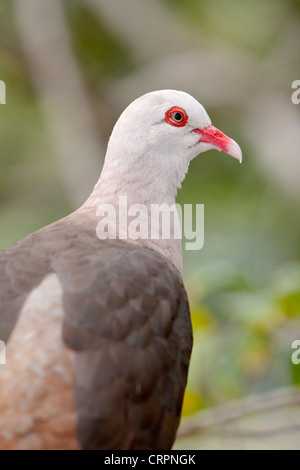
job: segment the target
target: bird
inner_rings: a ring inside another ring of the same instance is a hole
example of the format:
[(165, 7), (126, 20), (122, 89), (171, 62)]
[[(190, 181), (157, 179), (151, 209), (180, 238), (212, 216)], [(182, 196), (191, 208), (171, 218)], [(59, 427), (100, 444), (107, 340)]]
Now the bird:
[(0, 340), (6, 343), (6, 364), (0, 366), (0, 449), (5, 450), (44, 450), (48, 449), (107, 450), (167, 450), (172, 448), (179, 424), (193, 341), (189, 304), (184, 282), (181, 241), (171, 235), (169, 239), (159, 239), (129, 237), (117, 216), (115, 231), (102, 238), (97, 235), (99, 206), (118, 208), (120, 197), (126, 196), (129, 205), (142, 203), (147, 209), (152, 204), (173, 204), (192, 160), (204, 151), (218, 148), (242, 162), (242, 153), (238, 144), (213, 126), (203, 106), (189, 94), (176, 90), (160, 90), (145, 94), (129, 104), (116, 123), (109, 140), (103, 168), (99, 179), (91, 194), (79, 209), (63, 218), (35, 232), (0, 252)]

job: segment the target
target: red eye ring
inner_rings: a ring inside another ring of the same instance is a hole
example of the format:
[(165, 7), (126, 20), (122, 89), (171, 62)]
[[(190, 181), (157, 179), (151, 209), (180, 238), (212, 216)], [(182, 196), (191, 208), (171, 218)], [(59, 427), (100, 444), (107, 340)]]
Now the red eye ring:
[(165, 115), (165, 122), (173, 126), (178, 127), (183, 127), (187, 124), (188, 120), (188, 116), (185, 110), (179, 107), (173, 107), (167, 111)]

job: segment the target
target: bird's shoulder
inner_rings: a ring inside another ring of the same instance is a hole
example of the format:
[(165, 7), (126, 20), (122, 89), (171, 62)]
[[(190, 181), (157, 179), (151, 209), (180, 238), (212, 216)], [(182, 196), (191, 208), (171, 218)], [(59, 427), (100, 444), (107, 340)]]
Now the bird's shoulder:
[[(188, 307), (187, 297), (181, 276), (171, 262), (162, 255), (148, 248), (131, 244), (122, 240), (99, 240), (94, 227), (71, 215), (52, 224), (30, 235), (8, 248), (0, 252), (0, 327), (1, 339), (6, 340), (13, 327), (24, 302), (30, 293), (50, 274), (56, 274), (62, 287), (66, 323), (75, 326), (84, 318), (86, 326), (96, 310), (97, 314), (94, 321), (99, 321), (99, 310), (116, 312), (126, 305), (131, 305), (131, 312), (142, 309), (153, 316), (158, 306), (167, 304), (169, 309), (174, 312), (180, 303)], [(73, 343), (66, 334), (66, 342)]]

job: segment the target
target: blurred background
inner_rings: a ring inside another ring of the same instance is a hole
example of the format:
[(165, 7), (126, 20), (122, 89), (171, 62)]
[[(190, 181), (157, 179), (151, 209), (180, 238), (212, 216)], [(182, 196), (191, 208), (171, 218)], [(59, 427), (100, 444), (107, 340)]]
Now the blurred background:
[(292, 363), (292, 342), (300, 338), (300, 106), (291, 103), (292, 82), (300, 78), (300, 4), (298, 0), (254, 0), (250, 2), (238, 0), (109, 0), (0, 0), (0, 79), (6, 82), (6, 105), (0, 105), (0, 248), (4, 248), (33, 231), (67, 214), (79, 206), (90, 193), (101, 171), (107, 140), (117, 117), (132, 100), (146, 92), (164, 88), (174, 88), (189, 92), (205, 106), (214, 125), (239, 142), (245, 156), (242, 166), (224, 154), (211, 151), (194, 160), (178, 197), (178, 203), (205, 203), (205, 246), (200, 252), (184, 252), (185, 280), (191, 304), (194, 333), (194, 347), (180, 433), (176, 444), (176, 448), (300, 448), (300, 366)]

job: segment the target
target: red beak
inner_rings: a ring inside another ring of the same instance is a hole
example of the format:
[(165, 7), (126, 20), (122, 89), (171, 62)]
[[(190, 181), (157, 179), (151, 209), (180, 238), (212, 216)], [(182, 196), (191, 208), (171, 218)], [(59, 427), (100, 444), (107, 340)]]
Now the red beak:
[(235, 141), (224, 134), (219, 130), (213, 126), (209, 126), (203, 129), (194, 129), (193, 133), (194, 132), (201, 136), (199, 142), (203, 142), (208, 143), (214, 146), (217, 150), (222, 151), (235, 158), (242, 162), (242, 152), (240, 147)]

